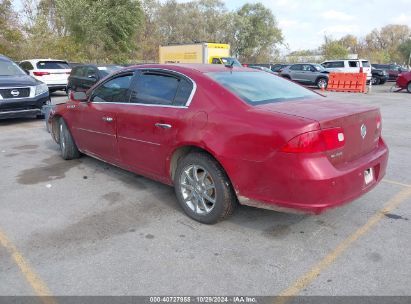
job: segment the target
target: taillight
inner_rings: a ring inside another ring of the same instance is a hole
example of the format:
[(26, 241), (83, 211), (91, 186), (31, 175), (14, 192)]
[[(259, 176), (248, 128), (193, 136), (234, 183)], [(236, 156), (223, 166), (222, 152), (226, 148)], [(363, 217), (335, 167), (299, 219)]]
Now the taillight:
[(50, 75), (50, 73), (48, 72), (35, 72), (37, 71), (33, 72), (34, 76), (41, 76)]
[(345, 143), (344, 133), (342, 128), (331, 128), (328, 129), (313, 131), (301, 134), (291, 139), (281, 150), (282, 152), (293, 153), (309, 153), (322, 152), (326, 151), (333, 150), (343, 147)]

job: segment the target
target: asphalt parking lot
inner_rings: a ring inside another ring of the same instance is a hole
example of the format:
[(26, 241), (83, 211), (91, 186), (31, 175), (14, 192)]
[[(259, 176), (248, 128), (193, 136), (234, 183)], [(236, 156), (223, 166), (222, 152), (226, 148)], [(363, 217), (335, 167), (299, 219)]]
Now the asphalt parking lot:
[[(318, 216), (285, 214), (243, 206), (228, 220), (212, 226), (204, 225), (190, 219), (180, 210), (172, 188), (117, 168), (87, 156), (71, 161), (62, 160), (57, 146), (45, 130), (44, 121), (32, 119), (0, 121), (0, 295), (268, 295), (411, 295), (411, 153), (411, 93), (389, 93), (390, 84), (373, 87), (371, 94), (339, 93), (324, 93), (337, 102), (346, 101), (380, 106), (383, 119), (383, 135), (390, 148), (389, 166), (385, 180), (374, 190), (352, 203)], [(53, 97), (53, 103), (65, 100), (64, 96), (57, 92)]]

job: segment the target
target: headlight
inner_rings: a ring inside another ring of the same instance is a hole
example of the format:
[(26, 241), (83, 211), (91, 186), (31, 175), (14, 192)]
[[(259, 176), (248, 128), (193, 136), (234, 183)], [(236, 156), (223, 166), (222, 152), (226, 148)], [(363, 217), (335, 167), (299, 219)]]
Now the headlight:
[(46, 92), (48, 92), (48, 86), (46, 84), (42, 83), (43, 84), (40, 84), (36, 86), (35, 95), (36, 96), (40, 95)]

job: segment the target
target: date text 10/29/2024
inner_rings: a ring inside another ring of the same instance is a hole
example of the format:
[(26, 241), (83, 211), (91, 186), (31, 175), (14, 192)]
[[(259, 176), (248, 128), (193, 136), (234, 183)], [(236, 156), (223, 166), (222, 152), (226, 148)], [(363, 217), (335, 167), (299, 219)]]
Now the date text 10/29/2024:
[(149, 298), (150, 303), (259, 303), (255, 297), (243, 296), (233, 296), (229, 297), (225, 296), (197, 296), (193, 297), (187, 296), (157, 296)]

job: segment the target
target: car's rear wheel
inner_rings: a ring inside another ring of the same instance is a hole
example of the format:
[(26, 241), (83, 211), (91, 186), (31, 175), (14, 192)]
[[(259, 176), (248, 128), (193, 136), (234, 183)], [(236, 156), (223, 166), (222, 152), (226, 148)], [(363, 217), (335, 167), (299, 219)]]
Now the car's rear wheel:
[(316, 86), (321, 89), (322, 88), (326, 88), (328, 83), (327, 79), (325, 78), (319, 78), (316, 83)]
[(63, 118), (60, 118), (59, 123), (59, 141), (61, 152), (62, 158), (66, 160), (68, 160), (75, 159), (80, 157), (80, 153), (77, 147), (67, 126)]
[(376, 85), (380, 84), (380, 79), (374, 76), (372, 76), (371, 81), (372, 85)]
[(408, 93), (411, 93), (411, 83), (410, 81), (407, 85), (407, 89)]
[(208, 224), (213, 224), (226, 218), (233, 213), (237, 204), (237, 199), (230, 182), (225, 172), (218, 162), (208, 154), (198, 152), (189, 154), (179, 161), (174, 179), (175, 191), (179, 202), (186, 214), (197, 221)]

